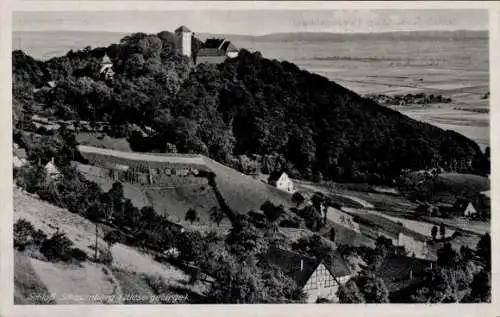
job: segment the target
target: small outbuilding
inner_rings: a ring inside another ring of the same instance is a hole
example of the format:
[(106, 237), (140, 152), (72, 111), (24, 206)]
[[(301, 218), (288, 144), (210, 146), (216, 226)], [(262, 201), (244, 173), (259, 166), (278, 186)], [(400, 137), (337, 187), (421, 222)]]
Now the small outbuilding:
[(272, 173), (271, 173), (268, 179), (268, 184), (269, 184), (281, 190), (288, 191), (286, 192), (293, 193), (295, 190), (294, 185), (292, 181), (289, 177), (285, 172), (276, 171)]

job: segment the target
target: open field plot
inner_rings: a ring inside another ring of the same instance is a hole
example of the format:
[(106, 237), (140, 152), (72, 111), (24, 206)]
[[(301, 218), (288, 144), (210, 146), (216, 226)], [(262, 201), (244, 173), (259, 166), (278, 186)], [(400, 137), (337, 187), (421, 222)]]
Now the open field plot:
[(164, 215), (171, 221), (178, 223), (184, 222), (185, 215), (188, 209), (193, 208), (197, 210), (197, 214), (200, 219), (200, 223), (210, 223), (209, 214), (209, 210), (214, 207), (219, 208), (219, 204), (213, 191), (210, 186), (194, 184), (194, 186), (185, 185), (173, 188), (160, 188), (145, 188), (144, 191), (146, 196), (157, 213)]
[(461, 189), (461, 188), (465, 187), (472, 190), (479, 192), (485, 191), (490, 189), (490, 181), (488, 177), (470, 174), (450, 173), (443, 173), (438, 176), (441, 182), (451, 188)]
[[(398, 217), (390, 216), (382, 212), (371, 210), (367, 212), (369, 212), (388, 219), (394, 222), (402, 222), (405, 227), (422, 235), (424, 235), (430, 238), (432, 237), (431, 232), (432, 228), (435, 224), (423, 221), (414, 220)], [(452, 236), (455, 230), (448, 228), (446, 230), (446, 237)]]
[(481, 221), (477, 221), (471, 220), (464, 218), (455, 218), (451, 219), (443, 218), (439, 218), (425, 217), (425, 220), (431, 223), (439, 224), (442, 223), (449, 227), (454, 228), (473, 233), (480, 235), (491, 232), (491, 226), (489, 222)]
[(130, 143), (124, 138), (113, 138), (109, 136), (103, 134), (91, 133), (77, 133), (75, 137), (76, 140), (79, 144), (101, 148), (113, 149), (118, 151), (131, 152)]

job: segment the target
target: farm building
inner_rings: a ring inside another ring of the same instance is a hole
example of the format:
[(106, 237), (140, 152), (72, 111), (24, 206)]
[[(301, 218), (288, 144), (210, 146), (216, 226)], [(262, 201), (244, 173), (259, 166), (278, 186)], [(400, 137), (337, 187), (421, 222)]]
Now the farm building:
[(203, 63), (216, 64), (222, 63), (225, 59), (230, 58), (234, 58), (238, 56), (238, 50), (230, 41), (223, 39), (207, 39), (200, 50), (198, 52), (196, 59), (196, 63), (199, 64)]
[(322, 298), (337, 301), (336, 294), (339, 286), (347, 282), (352, 275), (344, 260), (338, 252), (334, 252), (332, 260), (324, 261), (299, 254), (295, 252), (274, 247), (271, 247), (264, 258), (271, 264), (280, 267), (285, 274), (295, 281), (298, 286), (304, 289), (307, 295), (307, 303), (315, 303), (317, 299)]
[(461, 217), (468, 217), (477, 214), (477, 211), (473, 205), (471, 201), (464, 199), (459, 198), (456, 201), (453, 208), (454, 210), (454, 214)]
[(268, 179), (268, 183), (278, 189), (286, 191), (290, 193), (292, 193), (295, 191), (293, 183), (286, 173), (277, 171), (276, 171), (272, 173), (271, 174)]

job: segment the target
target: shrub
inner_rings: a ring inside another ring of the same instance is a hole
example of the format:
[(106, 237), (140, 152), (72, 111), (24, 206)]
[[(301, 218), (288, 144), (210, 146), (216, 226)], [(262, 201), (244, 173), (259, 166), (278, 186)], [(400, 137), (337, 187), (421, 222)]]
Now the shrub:
[(114, 244), (115, 243), (123, 243), (125, 240), (125, 238), (121, 231), (116, 230), (112, 230), (114, 231), (109, 231), (104, 237), (103, 239), (110, 245)]
[(14, 246), (17, 250), (22, 251), (29, 245), (34, 245), (38, 246), (45, 240), (47, 236), (43, 231), (39, 230), (35, 230), (34, 226), (30, 222), (25, 219), (19, 219), (14, 225), (13, 232), (14, 230)]
[(56, 260), (64, 261), (68, 261), (72, 260), (71, 247), (74, 243), (68, 238), (64, 232), (57, 231), (51, 238), (44, 240), (40, 250), (45, 257), (50, 261), (58, 261)]
[(71, 251), (71, 257), (79, 262), (82, 262), (87, 260), (87, 254), (82, 250), (78, 248), (72, 248)]
[(104, 248), (99, 250), (97, 262), (108, 265), (112, 263), (113, 261), (113, 257), (111, 252), (108, 248)]

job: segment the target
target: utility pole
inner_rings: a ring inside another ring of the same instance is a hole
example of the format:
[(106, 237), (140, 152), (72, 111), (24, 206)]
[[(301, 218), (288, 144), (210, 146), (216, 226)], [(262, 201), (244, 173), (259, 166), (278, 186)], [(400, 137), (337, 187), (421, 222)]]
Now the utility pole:
[(95, 223), (96, 227), (95, 244), (95, 260), (97, 266), (98, 252), (98, 225), (97, 220)]

